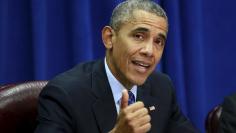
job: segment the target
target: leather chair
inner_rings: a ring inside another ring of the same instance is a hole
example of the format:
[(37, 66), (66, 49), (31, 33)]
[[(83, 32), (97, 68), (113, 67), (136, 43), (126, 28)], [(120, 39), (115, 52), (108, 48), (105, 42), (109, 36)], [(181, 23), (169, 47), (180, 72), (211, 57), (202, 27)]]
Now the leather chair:
[(218, 106), (214, 107), (208, 114), (205, 121), (205, 127), (206, 133), (219, 133), (219, 121), (222, 110), (222, 108), (219, 104)]
[(16, 85), (14, 84), (8, 84), (0, 86), (0, 91), (6, 88), (12, 87)]
[(47, 84), (47, 81), (31, 81), (33, 82), (28, 82), (12, 85), (6, 85), (0, 89), (0, 132), (3, 133), (33, 133), (35, 129), (36, 125), (37, 109), (37, 104), (38, 96), (43, 87)]

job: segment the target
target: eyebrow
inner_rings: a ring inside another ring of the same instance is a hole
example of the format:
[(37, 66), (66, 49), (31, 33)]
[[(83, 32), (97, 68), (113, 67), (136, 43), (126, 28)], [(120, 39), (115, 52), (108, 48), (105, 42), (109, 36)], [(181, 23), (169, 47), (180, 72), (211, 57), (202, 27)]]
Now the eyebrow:
[(157, 35), (164, 39), (165, 42), (166, 40), (166, 36), (164, 34), (160, 33)]
[(135, 29), (131, 32), (149, 32), (149, 29), (143, 27), (140, 27)]

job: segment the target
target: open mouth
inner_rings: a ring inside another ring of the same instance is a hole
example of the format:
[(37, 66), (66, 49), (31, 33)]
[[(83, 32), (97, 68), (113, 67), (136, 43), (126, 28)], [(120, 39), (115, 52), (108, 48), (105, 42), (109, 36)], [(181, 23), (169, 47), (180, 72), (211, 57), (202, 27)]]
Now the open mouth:
[(137, 69), (136, 70), (143, 73), (144, 71), (145, 73), (148, 69), (149, 67), (150, 69), (151, 64), (143, 61), (135, 60), (130, 61), (136, 66), (137, 66)]
[(132, 63), (136, 64), (134, 65), (139, 65), (139, 66), (147, 68), (151, 66), (147, 63), (145, 63), (141, 61), (132, 61)]

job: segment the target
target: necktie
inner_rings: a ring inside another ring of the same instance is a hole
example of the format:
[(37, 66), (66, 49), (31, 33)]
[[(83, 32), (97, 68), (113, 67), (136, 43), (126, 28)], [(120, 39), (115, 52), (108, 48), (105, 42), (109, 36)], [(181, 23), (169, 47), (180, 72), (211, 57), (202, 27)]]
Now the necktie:
[(128, 105), (133, 104), (135, 102), (135, 98), (134, 94), (130, 91), (128, 91), (129, 97), (128, 101)]

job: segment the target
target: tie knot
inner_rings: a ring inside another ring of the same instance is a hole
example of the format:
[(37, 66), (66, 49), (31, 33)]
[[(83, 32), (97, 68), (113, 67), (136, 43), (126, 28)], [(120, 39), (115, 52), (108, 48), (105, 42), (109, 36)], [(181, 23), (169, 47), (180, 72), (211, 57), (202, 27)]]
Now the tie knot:
[(128, 91), (129, 97), (128, 101), (128, 105), (133, 104), (135, 102), (135, 98), (134, 94), (130, 91)]

